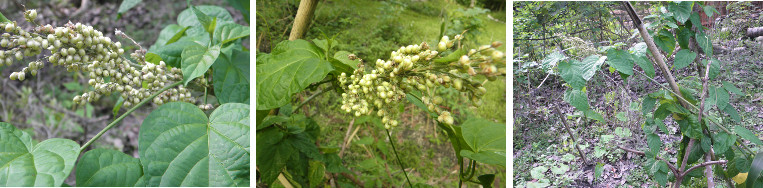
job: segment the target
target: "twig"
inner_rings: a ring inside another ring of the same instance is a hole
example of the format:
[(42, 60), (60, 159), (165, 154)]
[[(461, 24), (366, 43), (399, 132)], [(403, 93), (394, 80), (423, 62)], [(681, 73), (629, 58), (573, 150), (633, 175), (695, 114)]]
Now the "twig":
[(728, 162), (725, 160), (721, 160), (717, 161), (710, 161), (702, 163), (698, 165), (692, 167), (683, 172), (682, 173), (681, 175), (682, 177), (686, 175), (692, 171), (698, 168), (699, 168), (710, 165), (719, 164), (725, 164)]
[(563, 124), (566, 129), (575, 143), (576, 148), (579, 154), (583, 160), (585, 164), (588, 164), (588, 162), (584, 154), (580, 148), (579, 144), (580, 144), (576, 139), (572, 131), (567, 124), (566, 119), (560, 112), (558, 106), (554, 108), (554, 110), (561, 120)]
[(345, 172), (340, 173), (341, 175), (350, 180), (355, 184), (360, 187), (364, 187), (365, 184), (353, 176)]
[(347, 147), (348, 143), (348, 140), (352, 138), (348, 136), (350, 135), (350, 134), (353, 129), (355, 118), (352, 118), (349, 124), (348, 130), (347, 131), (345, 135), (345, 140), (344, 138), (343, 144), (338, 155), (340, 158), (342, 157), (346, 147)]
[(89, 2), (89, 0), (81, 0), (81, 4), (79, 8), (72, 14), (69, 17), (70, 19), (73, 18), (80, 16), (83, 12), (84, 13), (88, 6)]
[[(678, 174), (678, 171), (674, 165), (673, 165), (668, 161), (660, 157), (655, 155), (655, 159), (659, 160), (664, 161), (674, 174)], [(645, 155), (645, 153), (640, 151), (635, 150), (627, 148), (622, 146), (618, 146), (619, 148), (628, 152), (635, 153), (641, 155)]]

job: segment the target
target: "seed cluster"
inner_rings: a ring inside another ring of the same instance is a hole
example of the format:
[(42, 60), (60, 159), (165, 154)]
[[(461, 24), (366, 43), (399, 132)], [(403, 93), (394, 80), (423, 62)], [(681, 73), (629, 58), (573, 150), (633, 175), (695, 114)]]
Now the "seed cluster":
[[(114, 92), (120, 92), (122, 97), (125, 101), (123, 105), (129, 107), (138, 103), (161, 89), (165, 86), (183, 79), (182, 70), (172, 67), (167, 67), (163, 61), (156, 64), (145, 62), (144, 58), (134, 58), (140, 61), (136, 64), (122, 57), (124, 53), (121, 42), (114, 42), (99, 31), (90, 26), (79, 23), (74, 24), (70, 22), (62, 27), (54, 27), (50, 25), (37, 26), (30, 33), (17, 26), (15, 21), (10, 23), (0, 23), (0, 34), (0, 65), (10, 65), (15, 61), (21, 61), (26, 56), (35, 56), (41, 54), (44, 48), (52, 53), (46, 59), (53, 65), (65, 67), (67, 71), (80, 71), (87, 75), (88, 83), (94, 89), (73, 98), (73, 103), (80, 104), (96, 101), (102, 96), (106, 96)], [(173, 101), (179, 101), (194, 102), (195, 100), (191, 95), (190, 91), (182, 86), (166, 90), (152, 101), (157, 104)], [(31, 76), (36, 76), (39, 71), (45, 64), (38, 59), (28, 63), (27, 67), (10, 75), (10, 79), (22, 81)], [(25, 19), (33, 24), (37, 15), (35, 10), (29, 10), (25, 12)], [(142, 49), (131, 55), (143, 57)]]
[(436, 96), (436, 90), (441, 86), (447, 88), (453, 88), (470, 97), (473, 106), (479, 106), (481, 102), (481, 97), (487, 92), (480, 82), (473, 79), (476, 75), (482, 75), (493, 81), (497, 76), (505, 75), (505, 58), (503, 52), (494, 49), (502, 44), (496, 41), (491, 45), (482, 46), (477, 49), (472, 49), (456, 60), (447, 62), (434, 62), (442, 57), (443, 53), (454, 47), (464, 37), (457, 35), (451, 41), (448, 36), (443, 36), (437, 45), (436, 49), (430, 49), (426, 42), (416, 45), (409, 45), (392, 52), (389, 60), (377, 60), (373, 66), (368, 67), (363, 63), (349, 76), (343, 73), (337, 78), (345, 92), (342, 96), (342, 104), (341, 109), (356, 116), (375, 114), (382, 118), (382, 122), (387, 130), (399, 124), (396, 106), (405, 100), (407, 94), (416, 91), (422, 93), (421, 101), (428, 107), (429, 111), (438, 114), (438, 121), (450, 125), (454, 124), (454, 119), (449, 111), (442, 109), (443, 101), (442, 96)]

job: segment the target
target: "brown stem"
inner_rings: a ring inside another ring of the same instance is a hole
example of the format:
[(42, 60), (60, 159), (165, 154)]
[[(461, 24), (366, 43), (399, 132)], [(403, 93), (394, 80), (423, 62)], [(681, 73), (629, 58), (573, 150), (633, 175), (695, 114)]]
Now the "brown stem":
[(584, 154), (580, 148), (579, 145), (581, 143), (577, 142), (577, 141), (572, 131), (567, 124), (566, 119), (560, 112), (558, 107), (555, 107), (555, 113), (558, 115), (562, 122), (564, 126), (570, 135), (570, 136), (575, 144), (577, 150), (583, 160), (585, 164), (588, 164), (588, 162)]
[(696, 139), (690, 138), (689, 142), (684, 153), (684, 156), (681, 162), (681, 164), (679, 168), (679, 172), (681, 172), (676, 175), (676, 180), (673, 187), (678, 188), (679, 188), (682, 181), (683, 181), (684, 176), (684, 169), (685, 169), (688, 162), (688, 159), (691, 152), (691, 148), (693, 147), (695, 140)]
[(688, 169), (681, 174), (681, 178), (682, 177), (686, 175), (692, 171), (696, 169), (704, 167), (709, 165), (720, 164), (725, 164), (728, 162), (725, 160), (721, 160), (717, 161), (710, 161), (702, 163), (698, 165), (692, 167)]
[[(678, 169), (677, 171), (676, 167), (666, 160), (658, 156), (655, 156), (655, 159), (659, 160), (664, 161), (674, 174), (678, 174)], [(635, 153), (641, 155), (645, 155), (645, 153), (643, 152), (631, 149), (622, 146), (618, 146), (619, 148), (628, 152)]]

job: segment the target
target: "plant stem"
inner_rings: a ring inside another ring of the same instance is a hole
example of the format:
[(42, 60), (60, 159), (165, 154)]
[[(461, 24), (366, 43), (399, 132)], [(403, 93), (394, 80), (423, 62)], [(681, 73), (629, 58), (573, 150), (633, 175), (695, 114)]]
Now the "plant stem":
[(304, 105), (316, 97), (324, 93), (333, 89), (334, 87), (332, 86), (325, 89), (318, 92), (319, 93), (314, 94), (309, 97), (304, 101), (297, 106), (294, 111), (296, 111), (298, 110)]
[(95, 136), (92, 138), (87, 142), (80, 148), (80, 153), (90, 145), (96, 140), (102, 136), (105, 132), (114, 127), (114, 126), (128, 115), (135, 111), (138, 108), (147, 103), (160, 94), (169, 89), (177, 86), (182, 84), (184, 82), (181, 81), (174, 83), (163, 88), (157, 92), (140, 102), (123, 114), (113, 121), (102, 130)]
[(389, 129), (385, 129), (385, 130), (387, 134), (396, 157), (398, 162), (400, 165), (403, 173), (406, 178), (407, 182), (411, 188), (412, 187), (413, 187), (407, 175), (407, 172), (405, 171), (405, 167), (403, 163), (402, 163), (400, 159), (397, 151), (393, 140), (392, 139), (391, 135), (389, 131)]

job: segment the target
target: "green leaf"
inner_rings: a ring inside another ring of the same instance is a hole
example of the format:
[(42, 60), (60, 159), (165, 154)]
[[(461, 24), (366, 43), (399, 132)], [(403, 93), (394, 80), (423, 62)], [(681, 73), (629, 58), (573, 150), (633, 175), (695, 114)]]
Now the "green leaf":
[[(703, 50), (704, 54), (709, 58), (712, 58), (713, 53), (713, 49), (712, 42), (708, 36), (703, 32), (697, 32), (695, 36), (695, 38), (698, 44)], [(713, 62), (714, 65), (717, 62)]]
[(703, 9), (707, 16), (708, 17), (712, 17), (715, 12), (717, 12), (717, 11), (713, 6), (707, 5), (709, 6), (704, 6)]
[(158, 50), (162, 47), (169, 44), (168, 41), (172, 39), (175, 35), (181, 31), (183, 31), (187, 28), (176, 24), (170, 24), (162, 29), (159, 34), (159, 35), (154, 44), (149, 49), (149, 51), (154, 51)]
[(692, 37), (695, 35), (691, 30), (692, 29), (688, 28), (683, 27), (679, 29), (676, 34), (677, 38), (676, 38), (679, 45), (682, 49), (689, 49), (689, 47), (688, 45), (691, 38)]
[(689, 18), (691, 14), (692, 7), (694, 2), (686, 1), (681, 2), (676, 4), (674, 3), (669, 4), (668, 7), (669, 12), (673, 13), (674, 17), (677, 21), (681, 23), (685, 23)]
[(605, 61), (607, 57), (605, 56), (591, 55), (586, 58), (582, 61), (563, 62), (558, 65), (559, 67), (560, 75), (563, 79), (566, 82), (575, 89), (581, 89), (585, 86), (586, 82), (592, 78), (596, 72)]
[[(720, 64), (721, 62), (715, 59), (711, 59), (712, 63), (710, 64), (708, 78), (712, 80), (713, 79), (717, 77), (720, 73)], [(706, 60), (703, 60), (703, 65), (704, 65), (708, 64)]]
[(117, 101), (115, 106), (113, 107), (112, 112), (114, 117), (117, 117), (118, 113), (122, 106), (124, 102), (124, 98), (123, 98), (120, 96)]
[(492, 188), (492, 184), (493, 184), (495, 178), (495, 174), (483, 174), (485, 175), (481, 175), (476, 179), (478, 179), (483, 188)]
[(67, 139), (55, 138), (49, 139), (36, 144), (34, 140), (25, 132), (16, 128), (8, 123), (0, 122), (0, 185), (7, 187), (24, 187), (39, 186), (46, 187), (61, 186), (73, 168), (79, 154), (79, 146), (76, 142)]
[(654, 66), (645, 56), (641, 56), (639, 57), (634, 57), (635, 62), (645, 73), (648, 77), (653, 78), (656, 76)]
[(142, 2), (142, 0), (123, 0), (118, 9), (118, 17), (121, 17), (121, 13), (122, 14), (130, 9), (134, 7), (138, 4)]
[[(257, 63), (256, 74), (257, 88), (257, 110), (263, 110), (270, 109), (279, 107), (289, 103), (292, 95), (301, 91), (311, 84), (323, 80), (326, 75), (332, 70), (331, 64), (323, 59), (323, 54), (317, 46), (305, 40), (284, 41), (273, 49), (272, 53), (273, 57), (269, 58), (267, 62)], [(256, 59), (260, 62), (260, 57)]]
[(145, 56), (145, 61), (150, 63), (158, 65), (162, 61), (163, 61), (161, 57), (158, 55), (154, 53), (147, 53)]
[(232, 60), (224, 56), (220, 56), (212, 66), (213, 70), (213, 80), (214, 92), (220, 104), (231, 103), (242, 103), (249, 104), (250, 74), (250, 57), (249, 52), (233, 49)]
[(729, 103), (729, 99), (730, 97), (727, 91), (721, 87), (718, 87), (712, 86), (708, 89), (710, 90), (708, 97), (710, 98), (714, 98), (716, 106), (721, 110), (725, 108)]
[(140, 160), (115, 150), (103, 149), (95, 149), (85, 153), (80, 159), (77, 164), (76, 177), (76, 182), (78, 187), (133, 187), (143, 175)]
[(189, 7), (191, 8), (198, 21), (204, 29), (204, 30), (210, 34), (213, 34), (215, 29), (216, 24), (216, 17), (211, 17), (202, 12), (197, 8), (193, 6)]
[(744, 93), (733, 84), (727, 81), (723, 81), (723, 86), (726, 90), (727, 91), (734, 93), (741, 96), (745, 96), (745, 93)]
[(182, 53), (182, 63), (181, 65), (184, 78), (184, 85), (186, 85), (192, 80), (198, 77), (203, 76), (216, 60), (220, 54), (220, 50), (221, 46), (217, 45), (214, 45), (208, 48), (204, 46), (200, 45), (193, 45), (185, 48)]
[(734, 144), (736, 140), (736, 136), (735, 135), (731, 135), (725, 132), (718, 132), (720, 133), (715, 134), (713, 138), (714, 138), (713, 148), (716, 154), (717, 153), (723, 153), (728, 149)]
[(319, 161), (311, 160), (309, 161), (308, 178), (309, 184), (311, 188), (320, 187), (320, 185), (322, 185), (324, 179), (325, 173), (325, 166)]
[(547, 56), (542, 60), (542, 64), (541, 65), (544, 71), (547, 71), (558, 64), (559, 62), (567, 59), (561, 52), (555, 51), (553, 53)]
[(580, 90), (574, 89), (567, 89), (564, 96), (564, 101), (569, 103), (577, 109), (581, 111), (586, 111), (591, 108), (590, 107), (588, 101), (587, 94), (584, 92)]
[(249, 144), (249, 105), (234, 103), (222, 104), (207, 118), (205, 113), (196, 106), (190, 103), (172, 102), (163, 105), (150, 113), (144, 120), (139, 132), (139, 152), (147, 186), (248, 186), (250, 149)]
[(605, 122), (602, 115), (601, 114), (597, 112), (592, 109), (590, 109), (585, 111), (584, 110), (584, 114), (587, 118), (595, 120), (599, 122)]
[(555, 174), (559, 175), (564, 174), (570, 169), (568, 165), (563, 164), (559, 164), (559, 166), (558, 167), (554, 165), (554, 166), (551, 167), (551, 171)]
[(418, 107), (422, 110), (427, 113), (432, 117), (436, 117), (438, 115), (433, 112), (429, 111), (428, 107), (415, 95), (411, 93), (406, 93), (406, 99), (413, 104)]
[(0, 15), (0, 23), (7, 23), (11, 22), (10, 20), (5, 17), (1, 12)]
[(541, 179), (545, 178), (544, 172), (548, 171), (548, 168), (544, 166), (537, 166), (539, 167), (534, 167), (531, 171), (531, 177), (535, 179)]
[(596, 179), (600, 177), (603, 171), (603, 168), (604, 164), (600, 162), (597, 162), (596, 166), (594, 170), (594, 179)]
[(607, 52), (607, 58), (606, 62), (611, 66), (621, 73), (629, 76), (633, 74), (634, 59), (633, 59), (632, 55), (624, 51), (615, 49), (612, 49)]
[(477, 153), (467, 150), (461, 150), (460, 154), (464, 157), (474, 160), (478, 162), (488, 164), (505, 166), (505, 164), (506, 156), (495, 152), (487, 151), (481, 151)]
[(739, 115), (737, 110), (731, 105), (725, 105), (727, 106), (723, 109), (724, 113), (725, 111), (733, 120), (738, 122), (742, 120), (741, 119), (740, 115)]
[(228, 23), (220, 25), (220, 28), (214, 31), (214, 40), (212, 41), (220, 41), (223, 45), (229, 42), (237, 40), (237, 39), (249, 36), (250, 32), (250, 28), (246, 26), (244, 26), (234, 23)]
[(158, 47), (154, 50), (149, 50), (149, 52), (154, 53), (160, 56), (160, 57), (168, 66), (173, 67), (177, 67), (175, 68), (181, 67), (181, 63), (182, 59), (181, 56), (184, 49), (189, 46), (199, 45), (197, 43), (183, 39), (179, 41), (165, 46)]
[(434, 60), (435, 63), (442, 63), (449, 62), (458, 61), (461, 57), (462, 56), (467, 54), (467, 51), (463, 48), (457, 50), (452, 53), (448, 54), (446, 57), (440, 58)]
[(752, 143), (758, 145), (763, 145), (763, 142), (751, 131), (741, 126), (737, 125), (734, 129), (735, 133), (739, 135), (742, 138), (748, 140)]
[(638, 57), (646, 57), (647, 47), (645, 42), (640, 42), (628, 49), (629, 53)]
[[(282, 141), (284, 134), (274, 127), (271, 127), (262, 131), (258, 131), (256, 139), (257, 148), (256, 155), (257, 165), (261, 173), (261, 182), (267, 185), (271, 185), (276, 179), (286, 165), (286, 163), (293, 155), (298, 154), (296, 149), (290, 144)], [(332, 173), (334, 169), (331, 167), (338, 168), (343, 166), (330, 165), (336, 163), (327, 163), (329, 165), (327, 170)], [(341, 159), (336, 159), (339, 163), (341, 165)]]
[[(761, 171), (763, 171), (763, 152), (759, 152), (753, 160), (751, 164), (749, 172), (746, 183), (748, 188), (759, 187), (760, 187), (759, 181), (757, 181), (761, 174)], [(754, 186), (757, 185), (759, 186)]]
[(656, 99), (653, 98), (648, 96), (645, 96), (642, 102), (642, 111), (643, 115), (647, 115), (646, 114), (653, 111), (656, 103)]
[(658, 34), (654, 35), (653, 39), (654, 39), (655, 44), (668, 54), (667, 55), (667, 56), (671, 56), (675, 48), (675, 44), (676, 42), (674, 37), (671, 32), (666, 29), (661, 29)]
[(648, 133), (647, 136), (647, 141), (650, 151), (654, 153), (659, 153), (660, 150), (662, 145), (662, 142), (657, 134), (652, 133)]
[[(498, 161), (500, 165), (505, 166), (506, 136), (506, 129), (505, 125), (479, 118), (470, 118), (461, 125), (462, 135), (464, 140), (474, 153), (479, 156), (473, 159), (481, 162), (491, 164), (496, 164), (494, 163), (488, 163), (496, 161), (480, 161), (481, 159), (492, 158), (503, 156), (503, 158)], [(461, 153), (463, 153), (463, 149)]]
[(179, 40), (185, 35), (186, 30), (190, 28), (191, 27), (184, 27), (183, 29), (179, 31), (175, 34), (169, 39), (167, 41), (165, 45), (168, 45), (178, 41)]
[(360, 62), (361, 61), (355, 60), (350, 60), (349, 57), (352, 53), (345, 51), (339, 51), (335, 53), (333, 57), (343, 63), (349, 66), (354, 70)]
[[(189, 26), (192, 27), (196, 26), (203, 27), (202, 23), (201, 23), (197, 17), (197, 15), (193, 9), (196, 9), (205, 15), (209, 17), (211, 22), (211, 18), (216, 18), (216, 25), (222, 25), (226, 23), (230, 23), (234, 22), (232, 17), (230, 13), (225, 9), (221, 7), (217, 6), (211, 6), (204, 5), (200, 6), (194, 6), (190, 8), (184, 10), (178, 15), (177, 22), (180, 26), (187, 27)], [(195, 35), (200, 33), (189, 33), (189, 35)]]
[(688, 66), (693, 62), (697, 55), (697, 54), (686, 49), (682, 49), (676, 53), (675, 58), (674, 64), (674, 69), (680, 69)]
[(331, 72), (338, 76), (339, 74), (344, 73), (348, 75), (351, 75), (355, 69), (349, 65), (346, 64), (340, 60), (337, 59), (333, 57), (328, 57), (329, 61), (334, 71)]

